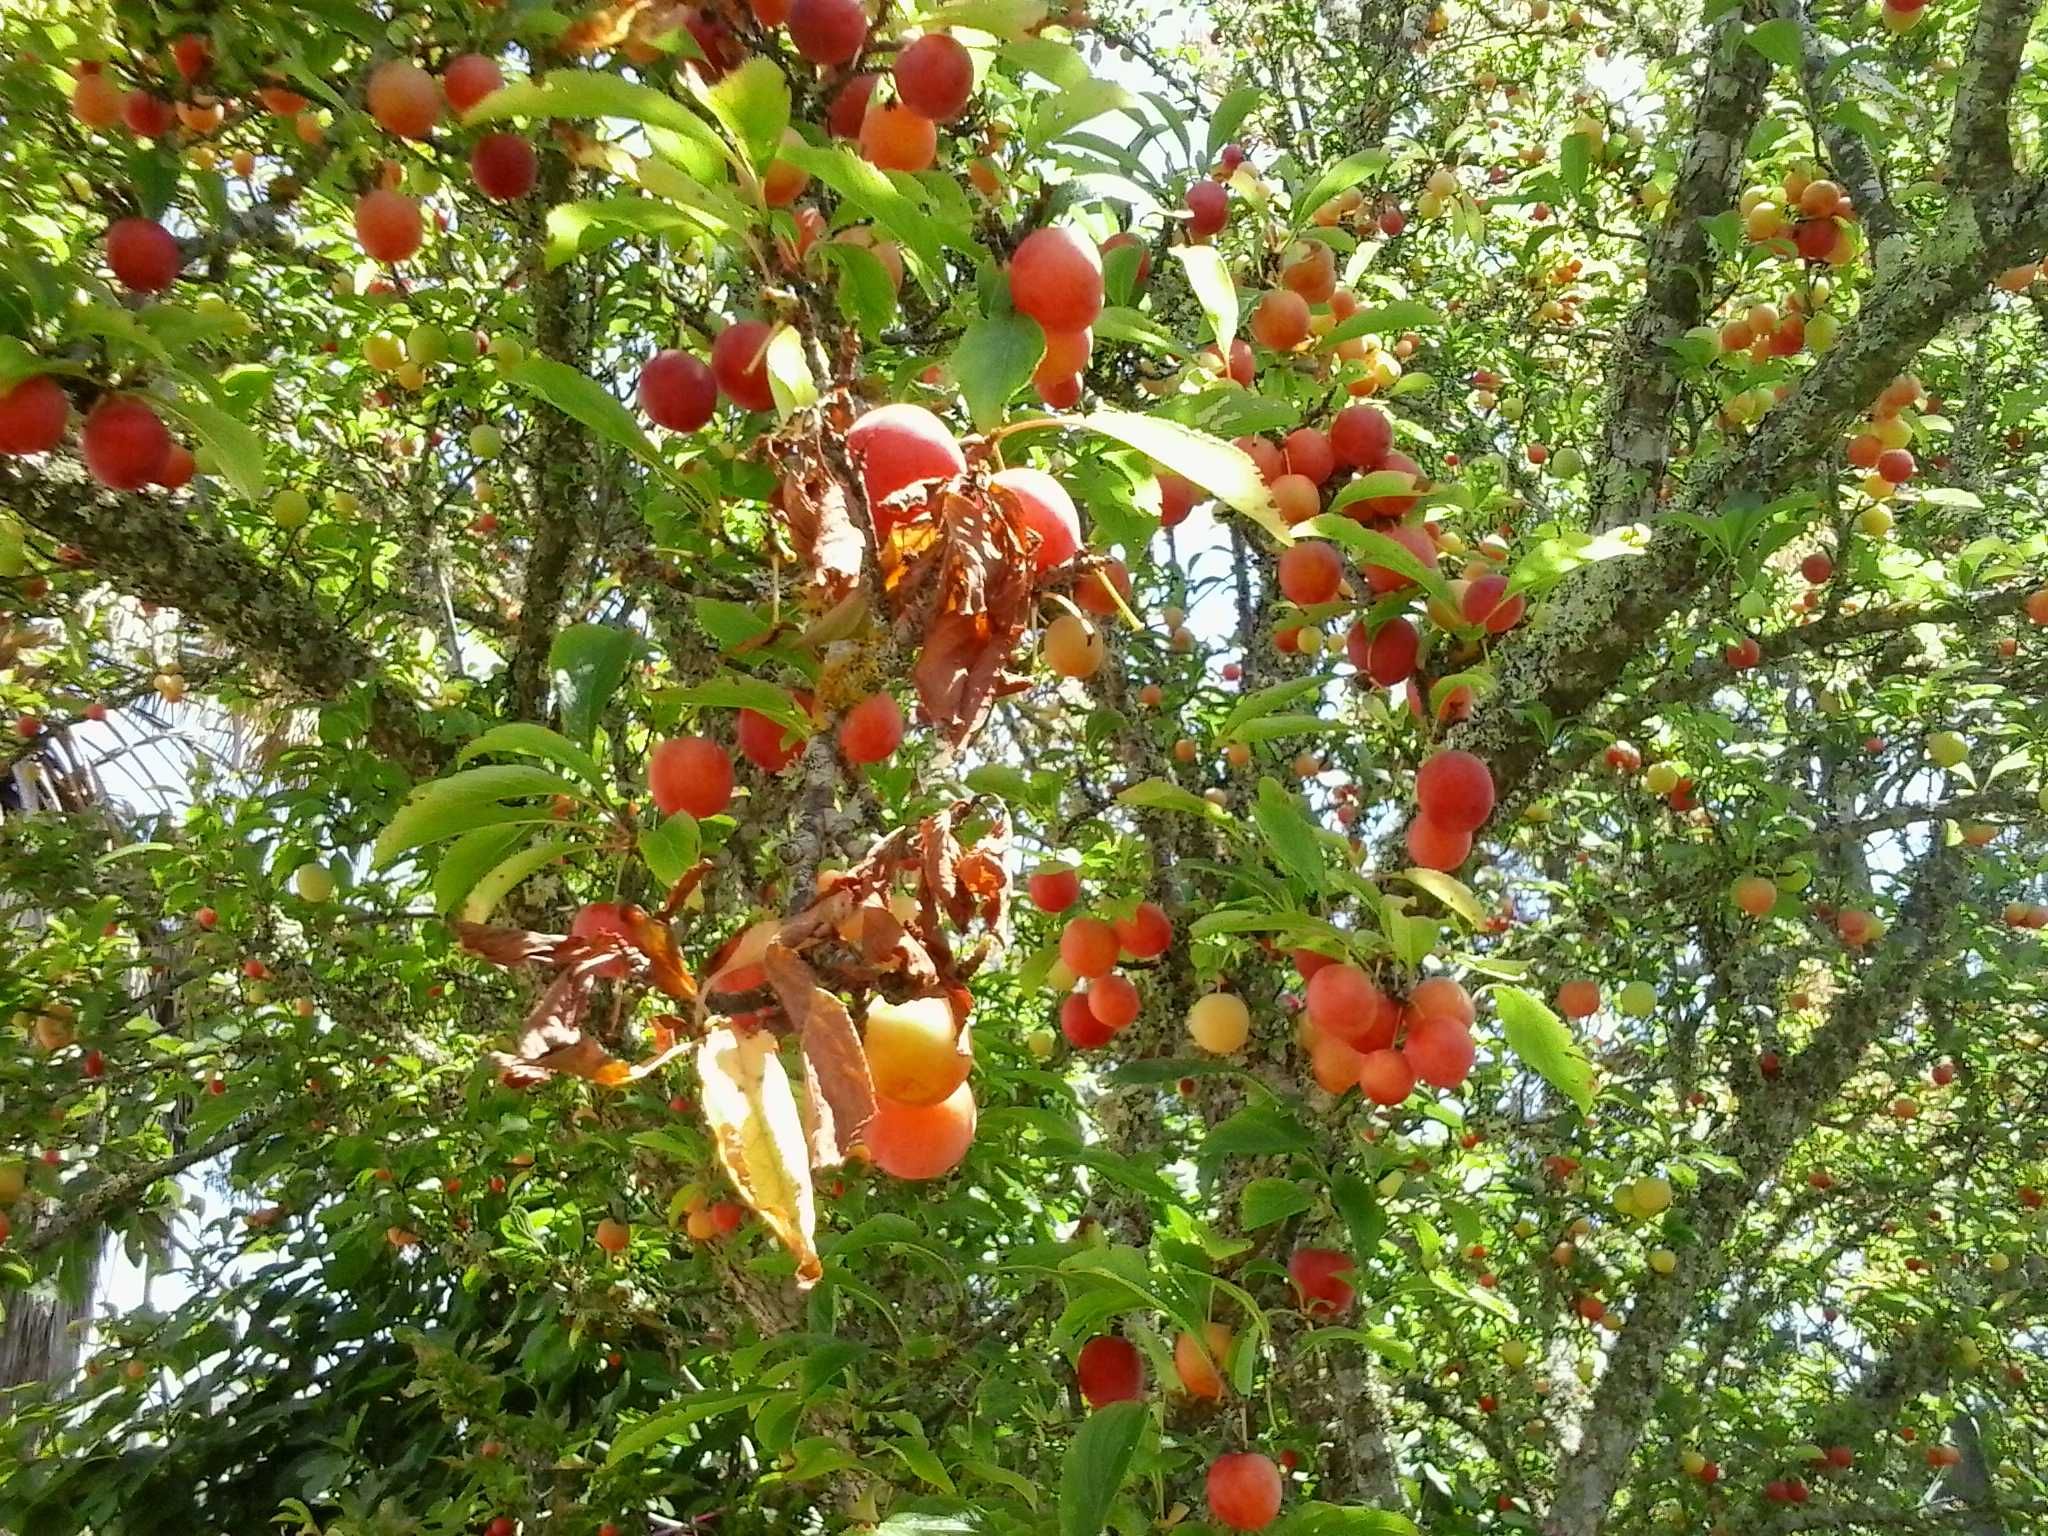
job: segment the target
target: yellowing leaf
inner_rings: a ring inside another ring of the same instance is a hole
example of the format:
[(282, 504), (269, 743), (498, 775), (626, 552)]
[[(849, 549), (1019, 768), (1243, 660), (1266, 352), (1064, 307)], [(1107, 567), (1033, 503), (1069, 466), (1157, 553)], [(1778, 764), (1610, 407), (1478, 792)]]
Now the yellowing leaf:
[(703, 1111), (720, 1162), (745, 1201), (794, 1255), (798, 1287), (807, 1288), (822, 1276), (822, 1265), (814, 1245), (815, 1216), (806, 1137), (795, 1099), (777, 1051), (775, 1037), (763, 1030), (741, 1034), (729, 1027), (717, 1027), (708, 1032), (697, 1053)]

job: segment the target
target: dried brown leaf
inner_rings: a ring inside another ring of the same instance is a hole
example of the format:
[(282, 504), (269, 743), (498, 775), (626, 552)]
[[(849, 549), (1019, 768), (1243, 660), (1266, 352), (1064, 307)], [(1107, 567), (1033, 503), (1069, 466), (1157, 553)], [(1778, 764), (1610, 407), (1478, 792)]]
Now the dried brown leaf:
[(741, 1033), (723, 1025), (708, 1032), (697, 1051), (702, 1106), (718, 1158), (744, 1201), (754, 1209), (795, 1258), (798, 1287), (807, 1288), (822, 1276), (822, 1264), (814, 1245), (815, 1215), (808, 1154), (801, 1118), (772, 1036), (759, 1030)]
[(803, 597), (813, 612), (826, 612), (845, 600), (859, 588), (868, 541), (850, 505), (849, 490), (831, 471), (814, 425), (809, 432), (779, 440), (773, 455), (783, 475), (777, 499), (793, 547), (807, 574)]
[(635, 904), (622, 910), (621, 917), (630, 941), (646, 959), (654, 984), (666, 995), (679, 1001), (693, 1001), (697, 994), (697, 987), (684, 962), (669, 925)]
[(553, 960), (557, 949), (564, 941), (564, 936), (538, 933), (520, 928), (471, 922), (457, 919), (452, 925), (458, 940), (464, 948), (494, 964), (506, 967)]
[(821, 987), (809, 965), (781, 945), (772, 945), (763, 966), (797, 1034), (806, 1064), (806, 1085), (812, 1098), (813, 1166), (831, 1166), (843, 1161), (846, 1149), (857, 1143), (875, 1114), (875, 1097), (864, 1047), (847, 1011), (837, 996)]

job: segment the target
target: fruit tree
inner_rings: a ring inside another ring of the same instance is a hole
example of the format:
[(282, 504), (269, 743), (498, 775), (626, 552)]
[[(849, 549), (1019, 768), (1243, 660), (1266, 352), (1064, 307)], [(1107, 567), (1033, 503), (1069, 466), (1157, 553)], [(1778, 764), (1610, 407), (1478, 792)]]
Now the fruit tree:
[(15, 1532), (521, 1533), (1294, 1531), (1302, 1536), (1734, 1536), (2048, 1529), (2048, 970), (2048, 356), (2038, 308), (2048, 229), (2039, 0), (1651, 0), (1625, 6), (994, 0), (22, 1), (0, 16), (0, 1019), (0, 1529)]

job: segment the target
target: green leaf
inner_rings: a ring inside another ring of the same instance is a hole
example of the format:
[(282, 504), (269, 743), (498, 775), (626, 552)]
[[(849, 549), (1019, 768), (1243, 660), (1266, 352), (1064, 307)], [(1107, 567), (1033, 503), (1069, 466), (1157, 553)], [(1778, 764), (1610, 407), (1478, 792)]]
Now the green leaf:
[(951, 28), (971, 29), (1005, 40), (1023, 39), (1044, 23), (1050, 11), (1045, 0), (949, 0), (918, 20), (918, 28), (927, 31)]
[(764, 364), (778, 416), (783, 419), (816, 403), (820, 393), (806, 357), (803, 339), (793, 326), (783, 325), (774, 330), (766, 350)]
[(894, 320), (899, 308), (898, 290), (887, 268), (870, 248), (838, 240), (827, 240), (814, 248), (814, 253), (837, 271), (836, 300), (842, 312), (852, 319), (865, 336), (875, 337)]
[(1538, 998), (1520, 988), (1498, 983), (1489, 989), (1501, 1018), (1506, 1042), (1522, 1061), (1578, 1106), (1582, 1114), (1591, 1114), (1593, 1100), (1592, 1067), (1565, 1023)]
[(1226, 357), (1239, 322), (1240, 308), (1235, 282), (1223, 253), (1214, 246), (1181, 244), (1170, 247), (1168, 254), (1183, 266), (1189, 285), (1209, 323), (1212, 339)]
[(1091, 72), (1085, 58), (1071, 45), (1038, 36), (1026, 36), (1004, 44), (1000, 56), (1004, 61), (1038, 76), (1057, 88), (1069, 88), (1090, 78)]
[(1262, 98), (1263, 93), (1258, 87), (1244, 86), (1228, 92), (1216, 105), (1210, 117), (1206, 149), (1207, 157), (1212, 163)]
[[(1189, 351), (1185, 346), (1148, 315), (1130, 308), (1110, 306), (1100, 313), (1093, 329), (1097, 338), (1137, 343), (1162, 354), (1184, 356)], [(1135, 266), (1137, 257), (1121, 247), (1111, 258), (1124, 257)]]
[(1646, 530), (1632, 525), (1595, 536), (1577, 533), (1542, 540), (1519, 557), (1509, 577), (1509, 594), (1538, 593), (1549, 589), (1570, 572), (1588, 564), (1619, 557), (1639, 556), (1647, 553), (1648, 537)]
[(1448, 588), (1441, 574), (1427, 566), (1411, 551), (1384, 533), (1363, 526), (1337, 514), (1326, 513), (1299, 526), (1296, 531), (1301, 536), (1326, 537), (1342, 545), (1363, 563), (1383, 567), (1407, 577), (1432, 598), (1448, 602)]
[(700, 629), (721, 648), (729, 650), (765, 635), (775, 627), (771, 621), (752, 606), (727, 600), (700, 596), (692, 599), (692, 615)]
[[(719, 237), (750, 224), (753, 214), (725, 189), (724, 183), (707, 182), (697, 170), (664, 155), (650, 155), (635, 161), (634, 177), (644, 189), (670, 204), (687, 219)], [(681, 155), (705, 161), (706, 153), (691, 142), (672, 143)], [(722, 168), (721, 162), (711, 158), (709, 168), (714, 171)], [(673, 142), (673, 136), (654, 131), (656, 137)], [(610, 208), (611, 202), (601, 200), (595, 207)]]
[(630, 411), (587, 374), (553, 359), (535, 355), (499, 372), (503, 379), (527, 391), (610, 442), (651, 463), (659, 462), (653, 447)]
[(1288, 1179), (1266, 1177), (1255, 1179), (1245, 1186), (1240, 1199), (1241, 1225), (1248, 1230), (1274, 1223), (1310, 1209), (1315, 1198), (1300, 1185)]
[(650, 87), (630, 82), (611, 72), (551, 68), (541, 80), (518, 81), (505, 85), (476, 104), (462, 117), (465, 125), (510, 118), (624, 119), (664, 128), (712, 149), (719, 156), (730, 161), (734, 154), (703, 121), (680, 102)]
[(1173, 811), (1225, 821), (1230, 819), (1225, 811), (1199, 795), (1163, 779), (1149, 779), (1120, 791), (1116, 798), (1119, 804), (1143, 808)]
[[(708, 226), (707, 219), (652, 198), (622, 196), (605, 199), (568, 202), (550, 207), (545, 216), (544, 265), (551, 271), (576, 258), (585, 248), (603, 243), (624, 232), (652, 236), (670, 233), (690, 234)], [(726, 226), (710, 223), (713, 233), (721, 233)]]
[(923, 1440), (902, 1437), (883, 1442), (886, 1448), (896, 1453), (919, 1479), (949, 1494), (957, 1492), (951, 1478), (929, 1444)]
[(1325, 349), (1346, 340), (1368, 335), (1381, 335), (1445, 324), (1445, 316), (1429, 305), (1413, 299), (1399, 299), (1383, 305), (1361, 308), (1331, 330), (1321, 343)]
[(1306, 223), (1313, 212), (1339, 193), (1355, 185), (1361, 180), (1385, 169), (1391, 157), (1383, 147), (1375, 146), (1354, 153), (1326, 169), (1307, 190), (1294, 200), (1291, 223), (1297, 228)]
[(135, 149), (128, 158), (125, 168), (127, 179), (135, 191), (142, 216), (158, 221), (176, 199), (183, 161), (175, 152), (146, 144)]
[(1469, 925), (1476, 928), (1484, 925), (1488, 916), (1469, 887), (1455, 877), (1437, 870), (1413, 867), (1400, 872), (1400, 877), (1435, 897)]
[(590, 754), (559, 733), (540, 725), (527, 722), (512, 722), (492, 728), (463, 746), (455, 759), (459, 765), (485, 754), (508, 754), (542, 757), (574, 772), (594, 787), (602, 788), (606, 781), (604, 774)]
[(978, 794), (990, 794), (1011, 802), (1028, 802), (1034, 798), (1030, 779), (1023, 769), (1008, 764), (990, 763), (980, 765), (966, 773), (963, 781), (968, 788)]
[(1292, 542), (1292, 533), (1281, 518), (1255, 462), (1233, 443), (1176, 422), (1120, 410), (1102, 409), (1080, 418), (1062, 418), (1063, 427), (1098, 433), (1135, 448), (1157, 464), (1178, 473), (1249, 518), (1284, 544)]
[(1398, 1513), (1311, 1502), (1298, 1507), (1270, 1529), (1272, 1536), (1421, 1536), (1419, 1528), (1407, 1517)]
[(1252, 817), (1276, 863), (1317, 891), (1323, 888), (1327, 869), (1319, 836), (1296, 800), (1271, 777), (1261, 777)]
[(690, 686), (672, 690), (671, 694), (678, 702), (703, 708), (752, 710), (783, 726), (787, 733), (801, 740), (809, 737), (817, 728), (817, 722), (786, 689), (764, 680), (727, 674)]
[(1287, 681), (1257, 690), (1241, 698), (1217, 727), (1216, 736), (1226, 742), (1236, 739), (1241, 729), (1249, 722), (1277, 712), (1301, 701), (1318, 696), (1331, 678), (1319, 674)]
[(463, 904), (461, 914), (465, 921), (480, 922), (486, 921), (501, 901), (529, 875), (556, 861), (573, 847), (569, 842), (555, 839), (543, 839), (513, 853), (492, 868), (475, 883)]
[(1766, 59), (1786, 69), (1795, 69), (1799, 67), (1801, 51), (1800, 23), (1791, 17), (1777, 17), (1750, 28), (1745, 35), (1745, 42)]
[(641, 833), (638, 843), (640, 853), (657, 880), (664, 888), (674, 886), (698, 861), (701, 850), (701, 832), (695, 819), (687, 812), (679, 811), (666, 818), (660, 826)]
[(1591, 161), (1592, 142), (1589, 136), (1581, 131), (1566, 135), (1560, 148), (1559, 167), (1560, 181), (1575, 198), (1581, 196), (1585, 188)]
[(529, 834), (530, 821), (517, 824), (483, 827), (458, 837), (442, 854), (433, 879), (434, 910), (444, 914), (454, 911), (487, 871), (496, 865)]
[(1331, 1187), (1332, 1202), (1345, 1223), (1353, 1258), (1362, 1266), (1369, 1262), (1377, 1250), (1386, 1226), (1386, 1217), (1373, 1184), (1356, 1173), (1338, 1174)]
[(1126, 111), (1137, 117), (1138, 99), (1121, 85), (1092, 76), (1055, 92), (1041, 95), (1039, 108), (1030, 126), (1026, 141), (1034, 147), (1052, 144), (1070, 131), (1111, 112)]
[(744, 1409), (778, 1395), (774, 1388), (753, 1388), (739, 1391), (711, 1391), (688, 1394), (672, 1400), (668, 1410), (643, 1420), (614, 1438), (606, 1460), (606, 1465), (612, 1465), (678, 1435), (699, 1422)]
[(778, 151), (780, 157), (805, 170), (831, 188), (857, 210), (884, 228), (911, 256), (921, 282), (931, 285), (943, 268), (942, 246), (949, 244), (969, 255), (981, 254), (967, 231), (958, 231), (924, 213), (887, 174), (844, 148), (786, 145)]
[[(373, 845), (371, 869), (381, 869), (409, 850), (486, 825), (492, 818), (485, 814), (509, 800), (560, 795), (583, 798), (581, 791), (570, 781), (541, 769), (522, 765), (489, 765), (461, 771), (419, 786), (408, 795)], [(495, 819), (546, 819), (548, 812), (543, 808)]]
[(1044, 352), (1044, 335), (1036, 322), (1020, 314), (1013, 313), (994, 317), (977, 317), (967, 326), (953, 352), (949, 365), (968, 403), (971, 421), (977, 430), (986, 430), (998, 424), (1011, 397), (1028, 381)]
[(261, 499), (266, 489), (265, 458), (262, 438), (243, 421), (208, 403), (185, 396), (154, 400), (165, 413), (183, 422), (212, 454), (222, 473), (238, 494), (252, 500)]
[(1312, 1151), (1317, 1141), (1300, 1119), (1271, 1104), (1255, 1104), (1240, 1110), (1209, 1130), (1197, 1152), (1197, 1161), (1207, 1163), (1229, 1157), (1283, 1156)]
[(553, 676), (560, 715), (569, 737), (586, 741), (594, 734), (601, 712), (623, 680), (638, 641), (631, 631), (597, 624), (577, 624), (558, 632), (549, 649), (549, 669)]
[(757, 169), (772, 158), (790, 118), (790, 88), (784, 72), (772, 59), (756, 54), (709, 86), (699, 86), (697, 93)]
[(1150, 1413), (1149, 1405), (1139, 1402), (1115, 1402), (1091, 1413), (1070, 1446), (1062, 1464), (1059, 1503), (1059, 1536), (1101, 1536), (1110, 1509), (1125, 1480)]

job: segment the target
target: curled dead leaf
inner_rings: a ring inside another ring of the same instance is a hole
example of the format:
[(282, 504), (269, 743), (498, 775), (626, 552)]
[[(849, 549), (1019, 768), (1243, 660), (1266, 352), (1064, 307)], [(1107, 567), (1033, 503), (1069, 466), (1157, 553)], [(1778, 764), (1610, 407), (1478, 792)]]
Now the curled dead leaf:
[(697, 1051), (702, 1107), (718, 1159), (746, 1204), (755, 1210), (795, 1259), (798, 1287), (807, 1288), (822, 1276), (822, 1263), (814, 1247), (815, 1215), (808, 1149), (800, 1115), (772, 1035), (764, 1031), (741, 1032), (720, 1025), (708, 1031)]
[(765, 972), (795, 1030), (804, 1059), (807, 1095), (809, 1100), (813, 1166), (836, 1166), (861, 1137), (875, 1113), (875, 1098), (864, 1046), (840, 998), (821, 987), (809, 965), (777, 943), (769, 947), (764, 962)]

